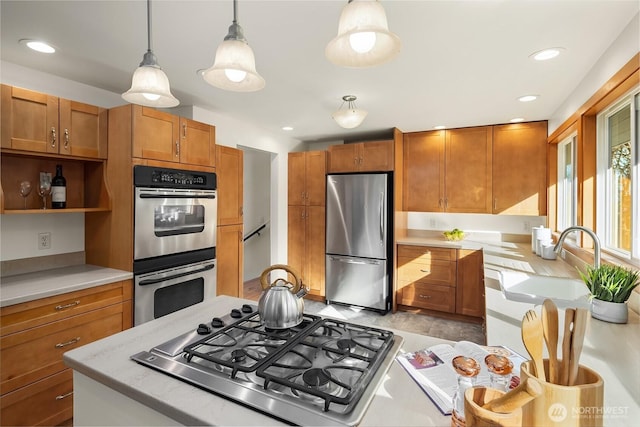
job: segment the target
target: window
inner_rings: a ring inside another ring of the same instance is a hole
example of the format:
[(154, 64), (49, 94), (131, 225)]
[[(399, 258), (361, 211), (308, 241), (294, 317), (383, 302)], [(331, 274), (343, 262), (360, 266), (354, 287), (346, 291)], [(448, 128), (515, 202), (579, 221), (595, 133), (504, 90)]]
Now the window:
[(640, 217), (639, 201), (640, 195), (638, 172), (640, 107), (640, 91), (637, 87), (635, 90), (601, 113), (598, 117), (598, 159), (597, 196), (598, 208), (597, 215), (598, 221), (597, 225), (599, 237), (603, 240), (603, 248), (623, 258), (640, 260), (640, 245), (638, 221), (631, 220)]
[[(576, 164), (576, 134), (575, 133), (558, 144), (558, 196), (557, 229), (560, 231), (577, 224), (577, 187)], [(572, 233), (567, 237), (573, 237), (577, 233)]]

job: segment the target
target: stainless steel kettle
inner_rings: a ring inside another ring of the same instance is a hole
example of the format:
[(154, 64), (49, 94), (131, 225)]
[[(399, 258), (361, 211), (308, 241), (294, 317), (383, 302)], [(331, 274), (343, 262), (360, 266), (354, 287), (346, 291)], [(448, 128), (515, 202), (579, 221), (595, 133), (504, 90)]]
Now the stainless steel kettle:
[[(287, 265), (277, 264), (265, 269), (260, 277), (260, 281), (263, 291), (258, 303), (258, 309), (262, 323), (265, 327), (275, 329), (286, 329), (296, 326), (302, 322), (304, 310), (304, 302), (303, 297), (308, 292), (296, 271)], [(277, 279), (270, 284), (268, 280), (269, 273), (275, 270), (284, 270), (294, 278), (292, 282), (282, 278)]]

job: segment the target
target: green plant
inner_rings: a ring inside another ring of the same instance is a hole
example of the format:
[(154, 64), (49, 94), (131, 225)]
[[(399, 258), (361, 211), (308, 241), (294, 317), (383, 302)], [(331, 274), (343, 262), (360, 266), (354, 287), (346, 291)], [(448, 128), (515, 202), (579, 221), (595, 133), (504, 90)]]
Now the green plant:
[(604, 264), (596, 268), (587, 265), (585, 274), (579, 271), (580, 276), (587, 286), (590, 292), (592, 298), (604, 301), (621, 303), (626, 302), (634, 288), (640, 284), (639, 278), (640, 273), (630, 269), (626, 269), (620, 266)]

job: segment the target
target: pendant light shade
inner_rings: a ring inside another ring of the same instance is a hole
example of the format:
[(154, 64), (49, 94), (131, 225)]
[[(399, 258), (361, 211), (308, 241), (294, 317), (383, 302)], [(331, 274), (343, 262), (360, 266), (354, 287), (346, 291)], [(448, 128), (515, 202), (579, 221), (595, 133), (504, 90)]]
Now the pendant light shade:
[(229, 32), (217, 49), (214, 64), (202, 73), (204, 80), (211, 85), (226, 90), (242, 92), (251, 92), (261, 90), (265, 85), (265, 80), (257, 73), (255, 63), (255, 57), (253, 51), (244, 37), (242, 28), (237, 22), (237, 17), (236, 0), (233, 3), (234, 16), (233, 23), (229, 28)]
[(329, 61), (340, 66), (358, 68), (371, 67), (388, 62), (398, 54), (401, 48), (401, 42), (398, 36), (389, 31), (385, 12), (383, 6), (376, 0), (350, 0), (344, 8), (339, 21), (338, 34), (334, 39), (330, 41), (325, 50), (325, 54)]
[(158, 64), (156, 58), (151, 49), (151, 45), (150, 0), (147, 1), (148, 50), (144, 55), (142, 61), (139, 66), (135, 71), (132, 78), (132, 86), (128, 91), (122, 94), (122, 98), (128, 102), (150, 107), (165, 108), (174, 107), (178, 105), (179, 101), (171, 94), (169, 80)]
[[(342, 97), (343, 102), (338, 110), (332, 114), (332, 117), (342, 128), (349, 129), (355, 128), (361, 125), (368, 113), (367, 111), (359, 109), (355, 106), (356, 95), (347, 95)], [(346, 101), (348, 107), (344, 110), (342, 107)]]

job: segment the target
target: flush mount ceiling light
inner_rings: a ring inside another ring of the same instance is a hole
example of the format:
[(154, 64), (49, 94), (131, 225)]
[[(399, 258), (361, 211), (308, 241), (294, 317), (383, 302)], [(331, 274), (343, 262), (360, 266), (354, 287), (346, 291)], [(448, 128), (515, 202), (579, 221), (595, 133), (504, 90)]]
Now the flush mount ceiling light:
[(509, 121), (512, 123), (517, 123), (524, 122), (525, 119), (520, 117), (516, 118), (514, 118)]
[(166, 108), (177, 106), (180, 102), (171, 94), (169, 80), (158, 64), (156, 58), (151, 49), (151, 9), (150, 0), (147, 0), (147, 24), (148, 48), (139, 66), (135, 71), (132, 78), (132, 86), (128, 91), (122, 94), (122, 98), (131, 103), (152, 107)]
[(26, 39), (22, 39), (18, 42), (24, 44), (31, 49), (41, 53), (53, 53), (57, 50), (55, 48), (46, 42), (39, 40)]
[(401, 42), (398, 36), (389, 31), (385, 10), (378, 0), (350, 0), (344, 8), (340, 16), (338, 32), (337, 36), (329, 42), (325, 50), (325, 54), (328, 60), (339, 66), (359, 68), (373, 66), (385, 63), (392, 59), (400, 52)]
[(433, 127), (435, 128), (433, 129), (438, 130), (442, 130), (447, 128), (443, 125), (438, 125)]
[(520, 97), (517, 99), (521, 102), (530, 102), (535, 100), (538, 99), (538, 95), (525, 95)]
[[(358, 127), (363, 121), (369, 112), (357, 108), (355, 104), (356, 96), (352, 95), (347, 95), (342, 97), (343, 101), (338, 110), (332, 114), (332, 118), (343, 128), (350, 129)], [(345, 109), (341, 109), (346, 101), (348, 107)]]
[(552, 59), (560, 55), (564, 49), (560, 47), (555, 47), (553, 48), (549, 48), (535, 52), (529, 56), (531, 58), (537, 61), (543, 61)]
[(211, 85), (226, 90), (242, 92), (251, 92), (260, 90), (265, 87), (265, 80), (256, 72), (255, 59), (253, 51), (245, 39), (242, 28), (237, 22), (237, 0), (233, 0), (233, 21), (224, 40), (217, 48), (214, 63), (213, 65), (202, 73), (204, 80)]

